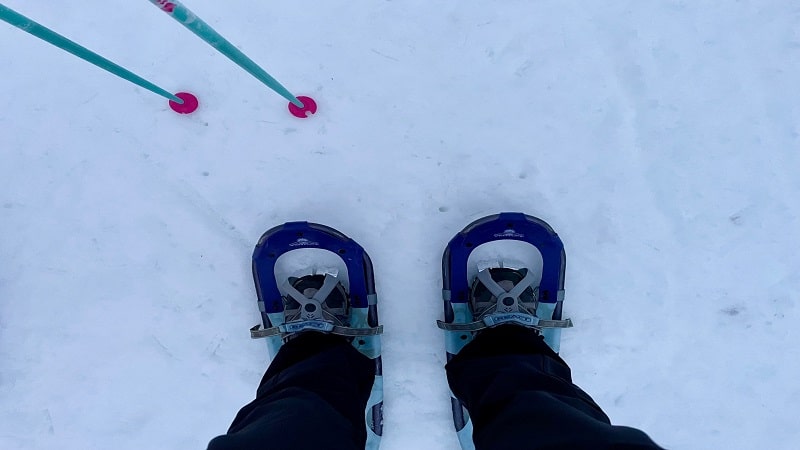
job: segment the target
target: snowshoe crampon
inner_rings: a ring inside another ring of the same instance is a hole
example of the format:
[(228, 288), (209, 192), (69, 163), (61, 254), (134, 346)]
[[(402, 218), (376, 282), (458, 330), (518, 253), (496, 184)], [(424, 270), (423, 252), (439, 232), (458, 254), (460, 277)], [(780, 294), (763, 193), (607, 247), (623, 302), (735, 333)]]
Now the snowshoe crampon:
[(285, 340), (300, 332), (311, 331), (343, 335), (351, 339), (354, 347), (375, 362), (376, 376), (365, 412), (368, 438), (366, 448), (375, 450), (379, 447), (383, 421), (383, 390), (380, 335), (383, 327), (378, 322), (376, 294), (372, 263), (368, 255), (360, 245), (337, 230), (323, 225), (305, 222), (289, 222), (271, 229), (262, 235), (253, 253), (252, 269), (263, 323), (251, 328), (251, 337), (266, 339), (272, 358), (276, 355)]
[[(563, 243), (551, 227), (540, 219), (520, 213), (501, 213), (480, 219), (467, 226), (450, 241), (443, 254), (443, 284), (444, 320), (437, 322), (439, 327), (445, 330), (446, 357), (448, 362), (483, 329), (504, 324), (513, 324), (536, 329), (555, 352), (559, 351), (561, 329), (573, 326), (570, 320), (561, 320), (566, 259)], [(452, 412), (458, 437), (463, 449), (474, 449), (472, 438), (472, 426), (467, 410), (458, 399), (451, 396)]]

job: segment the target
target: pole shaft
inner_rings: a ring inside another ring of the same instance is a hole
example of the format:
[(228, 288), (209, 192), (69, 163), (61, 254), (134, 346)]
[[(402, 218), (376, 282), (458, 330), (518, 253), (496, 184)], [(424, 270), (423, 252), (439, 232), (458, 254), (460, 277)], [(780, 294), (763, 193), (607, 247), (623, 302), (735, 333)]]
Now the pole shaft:
[(206, 42), (277, 93), (300, 108), (304, 105), (292, 93), (242, 52), (177, 0), (148, 0)]
[(181, 104), (183, 100), (139, 76), (66, 38), (1, 4), (0, 5), (0, 19), (80, 58), (94, 65), (163, 97)]

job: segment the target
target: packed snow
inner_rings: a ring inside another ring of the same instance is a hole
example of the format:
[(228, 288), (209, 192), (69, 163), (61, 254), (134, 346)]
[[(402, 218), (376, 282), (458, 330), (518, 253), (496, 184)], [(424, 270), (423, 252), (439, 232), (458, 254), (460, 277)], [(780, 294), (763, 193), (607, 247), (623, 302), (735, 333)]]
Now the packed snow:
[(251, 400), (269, 359), (264, 342), (249, 340), (248, 327), (260, 322), (249, 264), (253, 247), (264, 230), (286, 221), (305, 220), (331, 225), (363, 244), (374, 261), (384, 334), (385, 427), (382, 449), (457, 449), (444, 370), (444, 340), (434, 321), (441, 316), (441, 252), (452, 235), (476, 218), (502, 211), (521, 211), (543, 218), (559, 232), (568, 253), (565, 312), (577, 326), (563, 333), (561, 348), (577, 383), (594, 397), (615, 423), (641, 428), (664, 447), (686, 449), (796, 449), (800, 444), (797, 410), (800, 399), (800, 251), (800, 6), (788, 0), (681, 0), (585, 2), (571, 0), (273, 2), (189, 0), (185, 4), (296, 94), (315, 97), (320, 111), (306, 120), (290, 116), (284, 100), (148, 2), (36, 2), (8, 0), (2, 3), (171, 91), (196, 93), (201, 109), (189, 116), (175, 115), (164, 100), (0, 21), (0, 396), (0, 449), (198, 449), (226, 430), (238, 409)]

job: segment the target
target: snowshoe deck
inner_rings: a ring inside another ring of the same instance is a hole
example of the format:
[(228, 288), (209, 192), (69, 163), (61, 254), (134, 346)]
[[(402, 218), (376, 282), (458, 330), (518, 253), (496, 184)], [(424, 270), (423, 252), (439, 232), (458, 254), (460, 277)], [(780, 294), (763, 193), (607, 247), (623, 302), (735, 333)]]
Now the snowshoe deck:
[[(383, 424), (383, 390), (380, 334), (383, 330), (378, 320), (376, 291), (372, 263), (366, 251), (356, 242), (334, 228), (309, 222), (290, 222), (270, 229), (262, 235), (253, 253), (252, 269), (263, 325), (251, 328), (251, 338), (266, 338), (272, 357), (277, 354), (287, 334), (308, 330), (335, 333), (351, 337), (353, 346), (375, 362), (376, 376), (365, 412), (368, 438), (366, 448), (375, 450), (379, 447)], [(336, 296), (339, 289), (346, 294), (348, 305), (337, 305), (336, 311), (348, 311), (343, 324), (324, 318), (318, 308), (325, 303), (331, 292)], [(325, 277), (316, 294), (308, 298), (295, 287), (301, 287), (296, 280), (311, 280)], [(293, 304), (301, 303), (305, 311), (317, 311), (302, 320), (287, 320), (286, 303)], [(291, 255), (299, 255), (296, 261), (292, 261)]]
[[(444, 321), (439, 321), (439, 327), (445, 329), (447, 362), (474, 338), (476, 332), (487, 327), (509, 322), (538, 329), (549, 346), (558, 352), (561, 328), (573, 326), (570, 320), (562, 320), (566, 258), (563, 244), (553, 229), (541, 219), (520, 213), (501, 213), (476, 220), (466, 227), (451, 240), (444, 251), (442, 264)], [(467, 410), (459, 400), (451, 396), (454, 423), (463, 450), (474, 449), (472, 438), (472, 425)], [(504, 300), (509, 309), (505, 312), (498, 307), (494, 314), (482, 315), (473, 311), (472, 296), (476, 295), (476, 286), (495, 296), (495, 301)], [(519, 254), (508, 256), (508, 245), (494, 252), (493, 262), (481, 261), (475, 255), (497, 242), (506, 244), (510, 241), (518, 241), (522, 247)], [(493, 277), (514, 275), (508, 281), (509, 291), (499, 286)], [(487, 266), (481, 271), (480, 264)]]

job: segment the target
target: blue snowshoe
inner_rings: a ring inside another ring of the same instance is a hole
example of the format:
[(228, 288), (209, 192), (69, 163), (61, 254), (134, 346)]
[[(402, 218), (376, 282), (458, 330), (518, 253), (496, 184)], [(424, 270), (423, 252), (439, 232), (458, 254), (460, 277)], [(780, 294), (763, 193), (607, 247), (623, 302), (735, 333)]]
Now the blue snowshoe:
[[(443, 281), (444, 321), (438, 320), (436, 324), (446, 332), (446, 354), (448, 362), (483, 329), (505, 324), (516, 324), (537, 330), (554, 351), (559, 351), (561, 329), (573, 326), (570, 319), (562, 320), (562, 308), (566, 259), (563, 243), (551, 227), (540, 219), (520, 213), (501, 213), (480, 219), (470, 224), (449, 242), (443, 254)], [(463, 450), (474, 449), (472, 438), (472, 425), (467, 411), (460, 401), (451, 395), (451, 403), (455, 427)]]
[(378, 323), (376, 291), (371, 260), (363, 248), (353, 240), (333, 228), (318, 224), (305, 222), (289, 222), (271, 229), (262, 235), (254, 250), (252, 268), (263, 324), (251, 328), (251, 338), (265, 338), (273, 359), (285, 341), (301, 331), (314, 331), (341, 335), (350, 338), (354, 347), (375, 362), (376, 375), (365, 413), (367, 428), (367, 449), (377, 449), (380, 444), (383, 420), (383, 390), (380, 335), (383, 327)]

